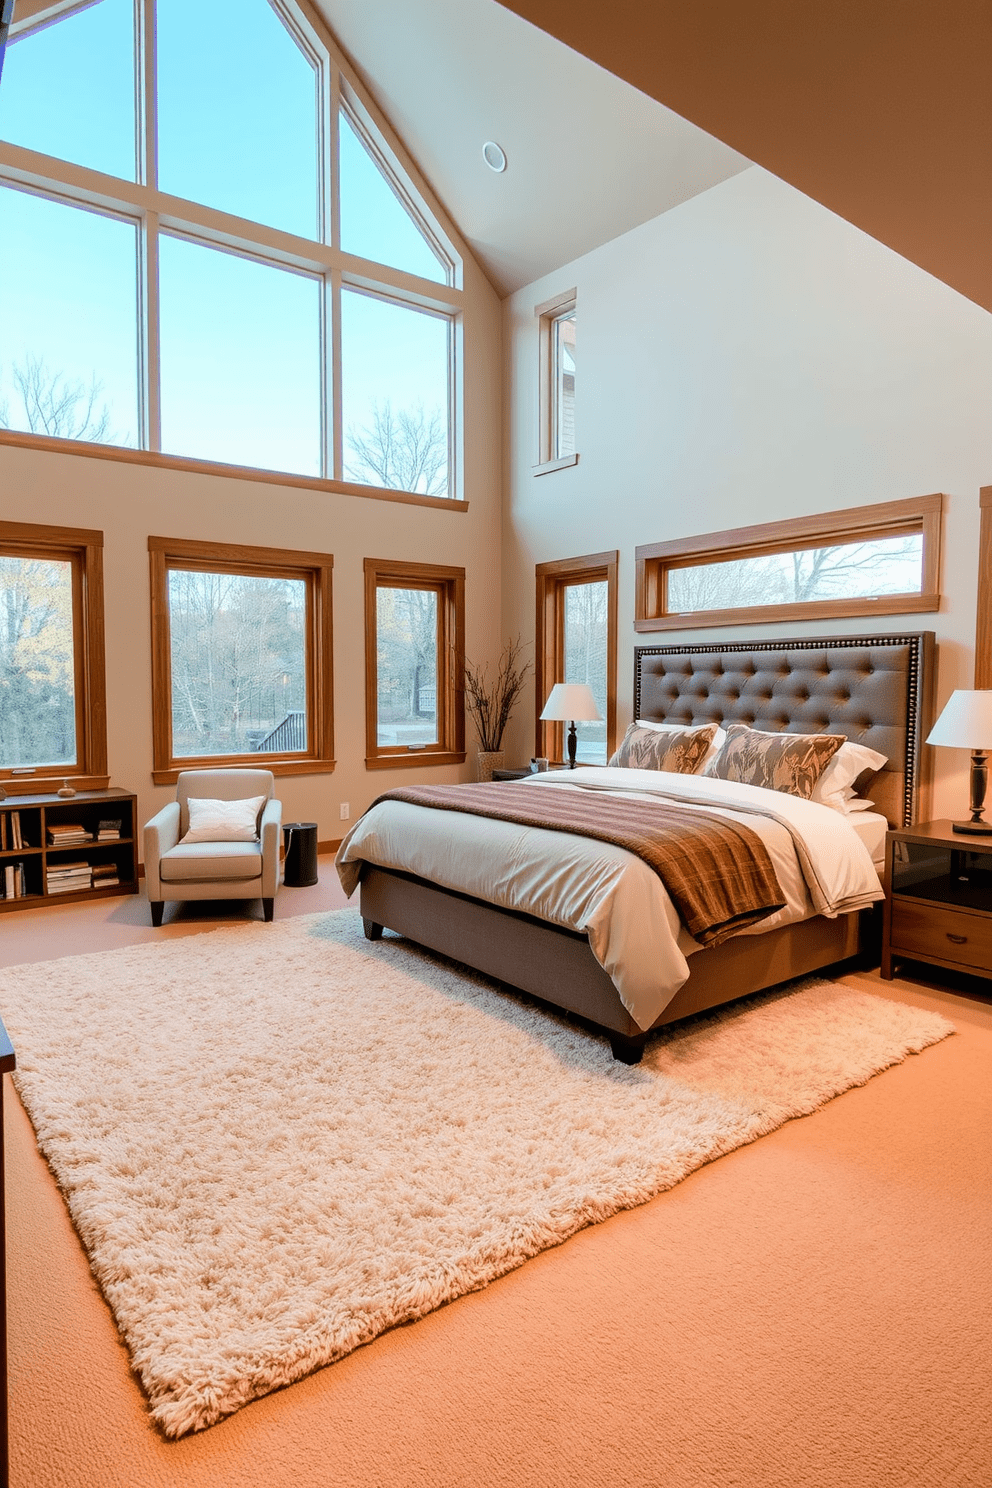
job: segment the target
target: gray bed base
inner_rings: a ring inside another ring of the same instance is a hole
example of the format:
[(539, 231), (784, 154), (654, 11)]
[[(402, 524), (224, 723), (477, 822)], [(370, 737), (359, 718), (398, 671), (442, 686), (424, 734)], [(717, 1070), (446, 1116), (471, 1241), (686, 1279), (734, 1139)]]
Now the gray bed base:
[[(901, 634), (635, 647), (634, 717), (688, 724), (741, 721), (771, 731), (842, 733), (889, 756), (887, 766), (870, 787), (872, 797), (893, 826), (905, 826), (927, 814), (931, 752), (924, 742), (932, 710), (934, 633)], [(630, 1017), (609, 977), (595, 959), (585, 936), (401, 873), (365, 863), (359, 901), (367, 937), (378, 940), (385, 926), (416, 942), (589, 1021), (609, 1036), (615, 1058), (631, 1064), (640, 1060), (647, 1035)], [(689, 978), (652, 1027), (658, 1027), (814, 971), (834, 968), (853, 957), (872, 965), (878, 958), (878, 915), (868, 910), (830, 920), (818, 917), (753, 936), (740, 936), (691, 956)]]
[[(576, 1015), (608, 1035), (614, 1057), (626, 1063), (639, 1062), (649, 1033), (640, 1029), (621, 1001), (613, 982), (594, 957), (585, 936), (518, 912), (505, 910), (406, 874), (365, 864), (360, 887), (360, 907), (368, 939), (379, 939), (385, 926), (425, 947)], [(654, 1023), (653, 1029), (819, 969), (855, 958), (871, 959), (876, 941), (871, 911), (827, 919), (817, 917), (754, 936), (740, 936), (689, 957), (690, 977)]]

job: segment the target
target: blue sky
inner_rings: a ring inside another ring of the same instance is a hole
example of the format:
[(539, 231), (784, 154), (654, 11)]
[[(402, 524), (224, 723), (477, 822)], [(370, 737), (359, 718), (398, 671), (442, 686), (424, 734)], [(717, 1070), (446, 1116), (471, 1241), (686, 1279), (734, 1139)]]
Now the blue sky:
[[(162, 446), (170, 452), (317, 474), (319, 470), (320, 281), (164, 236), (161, 241)], [(195, 30), (183, 0), (158, 0), (159, 180), (163, 190), (306, 237), (317, 236), (317, 74), (266, 0), (197, 0)], [(0, 187), (0, 392), (15, 427), (24, 419), (9, 374), (29, 354), (75, 383), (99, 381), (118, 442), (138, 443), (136, 229), (126, 221)], [(134, 39), (132, 0), (98, 2), (9, 46), (0, 91), (0, 138), (126, 179), (135, 180)], [(446, 406), (447, 326), (442, 320), (349, 292), (342, 309), (344, 427), (368, 425), (376, 401), (392, 400), (394, 408)], [(444, 283), (444, 272), (347, 123), (341, 119), (341, 244), (346, 250)]]

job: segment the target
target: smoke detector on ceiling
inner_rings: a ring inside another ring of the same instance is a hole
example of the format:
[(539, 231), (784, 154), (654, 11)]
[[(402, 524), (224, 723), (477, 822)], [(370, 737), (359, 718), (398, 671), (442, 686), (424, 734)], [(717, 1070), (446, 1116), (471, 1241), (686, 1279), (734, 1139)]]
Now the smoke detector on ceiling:
[(493, 141), (488, 141), (484, 144), (482, 152), (485, 162), (494, 172), (501, 173), (506, 169), (507, 161), (505, 153), (499, 144)]

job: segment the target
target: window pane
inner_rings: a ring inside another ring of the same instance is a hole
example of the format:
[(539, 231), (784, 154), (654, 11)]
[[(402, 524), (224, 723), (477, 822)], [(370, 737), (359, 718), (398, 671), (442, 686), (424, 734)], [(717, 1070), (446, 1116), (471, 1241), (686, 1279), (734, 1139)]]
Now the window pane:
[(128, 180), (135, 180), (135, 110), (133, 0), (101, 0), (8, 44), (0, 93), (0, 136), (16, 144)]
[(346, 480), (431, 495), (448, 495), (448, 365), (449, 321), (396, 303), (345, 290), (342, 294), (342, 366)]
[(183, 0), (157, 0), (159, 184), (163, 191), (310, 238), (319, 237), (317, 214), (317, 72), (266, 0), (198, 0), (194, 8)]
[(564, 590), (564, 681), (571, 683), (589, 683), (603, 721), (577, 721), (577, 761), (589, 763), (605, 763), (607, 758), (607, 693), (608, 583), (603, 581), (586, 584), (567, 585)]
[(136, 232), (132, 224), (0, 186), (0, 241), (3, 245), (0, 278), (0, 426), (68, 438), (121, 445), (138, 444)]
[(560, 458), (575, 452), (574, 408), (575, 378), (576, 316), (573, 312), (554, 321), (555, 439), (554, 458)]
[(72, 602), (72, 565), (69, 561), (0, 556), (0, 769), (22, 766), (76, 765), (74, 656)]
[(306, 581), (225, 573), (205, 573), (174, 569), (169, 572), (173, 754), (176, 758), (236, 754), (304, 751), (307, 747), (306, 714)]
[(922, 592), (922, 534), (901, 536), (668, 570), (668, 613), (690, 613), (710, 609), (743, 608), (772, 604)]
[(448, 275), (421, 232), (366, 149), (342, 110), (339, 115), (341, 247), (345, 251), (443, 284)]
[(379, 746), (396, 747), (436, 743), (438, 739), (437, 697), (438, 594), (435, 590), (380, 587), (377, 591), (377, 741)]
[(317, 280), (163, 234), (160, 243), (162, 449), (175, 454), (312, 475), (321, 474), (320, 284)]

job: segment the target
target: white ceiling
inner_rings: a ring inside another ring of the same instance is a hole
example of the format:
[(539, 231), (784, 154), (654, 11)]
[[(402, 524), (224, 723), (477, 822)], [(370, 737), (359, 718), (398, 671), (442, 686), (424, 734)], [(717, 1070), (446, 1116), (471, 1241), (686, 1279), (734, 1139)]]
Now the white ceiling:
[[(367, 87), (470, 245), (501, 297), (747, 168), (749, 161), (652, 99), (491, 0), (315, 0)], [(495, 139), (507, 153), (507, 170), (497, 175), (483, 163), (482, 145)]]

